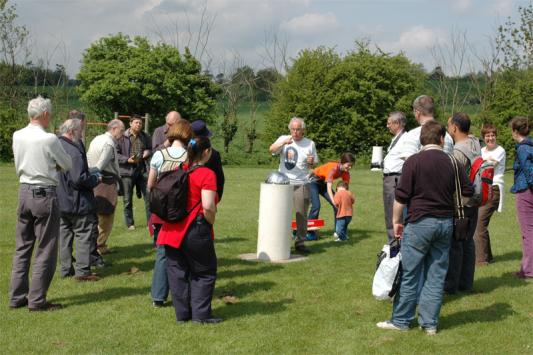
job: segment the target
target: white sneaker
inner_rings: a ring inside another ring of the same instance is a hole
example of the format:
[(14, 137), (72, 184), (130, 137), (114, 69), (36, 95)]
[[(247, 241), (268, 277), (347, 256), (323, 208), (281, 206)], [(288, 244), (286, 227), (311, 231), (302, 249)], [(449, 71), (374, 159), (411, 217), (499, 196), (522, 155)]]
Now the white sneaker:
[(335, 232), (334, 231), (333, 238), (339, 239), (338, 234)]
[(424, 328), (420, 326), (419, 328), (424, 331), (425, 331), (425, 332), (428, 336), (432, 336), (437, 334), (437, 329), (435, 328)]
[(339, 239), (341, 238), (335, 237), (334, 242), (341, 242), (344, 240)]
[(393, 324), (392, 322), (388, 321), (382, 321), (384, 322), (380, 322), (376, 323), (376, 326), (381, 329), (392, 330), (405, 331), (409, 330), (407, 329), (401, 328)]

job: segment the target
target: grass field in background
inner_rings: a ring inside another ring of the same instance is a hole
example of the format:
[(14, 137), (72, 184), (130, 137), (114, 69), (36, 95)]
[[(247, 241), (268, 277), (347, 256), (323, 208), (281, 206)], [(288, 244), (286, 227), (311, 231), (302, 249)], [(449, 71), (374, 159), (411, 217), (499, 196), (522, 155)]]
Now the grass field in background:
[[(131, 233), (124, 226), (121, 201), (118, 207), (109, 245), (118, 252), (105, 258), (113, 265), (99, 272), (103, 279), (94, 283), (80, 283), (70, 279), (54, 278), (48, 296), (49, 301), (63, 303), (67, 308), (56, 312), (30, 313), (25, 309), (9, 310), (7, 296), (14, 248), (18, 183), (12, 165), (2, 164), (0, 168), (0, 202), (0, 348), (2, 353), (235, 353), (245, 354), (310, 353), (316, 354), (333, 353), (449, 353), (518, 354), (533, 353), (533, 309), (532, 305), (533, 283), (513, 278), (510, 273), (518, 270), (521, 252), (513, 195), (506, 193), (504, 211), (492, 217), (491, 232), (495, 263), (476, 271), (475, 293), (445, 298), (438, 336), (429, 337), (415, 327), (407, 333), (379, 330), (374, 323), (390, 318), (392, 303), (375, 301), (370, 293), (376, 256), (386, 239), (383, 220), (380, 173), (357, 169), (353, 171), (351, 188), (356, 197), (354, 219), (350, 225), (350, 241), (336, 244), (332, 239), (332, 212), (325, 206), (321, 215), (327, 220), (322, 240), (308, 243), (311, 253), (307, 260), (283, 265), (242, 261), (238, 254), (256, 252), (259, 188), (269, 170), (261, 168), (226, 167), (226, 187), (215, 226), (219, 270), (213, 304), (214, 314), (226, 320), (218, 325), (176, 324), (172, 306), (161, 309), (152, 308), (149, 296), (154, 256), (151, 241), (145, 229), (141, 200), (135, 200), (135, 214), (138, 228)], [(506, 174), (507, 188), (513, 176)]]

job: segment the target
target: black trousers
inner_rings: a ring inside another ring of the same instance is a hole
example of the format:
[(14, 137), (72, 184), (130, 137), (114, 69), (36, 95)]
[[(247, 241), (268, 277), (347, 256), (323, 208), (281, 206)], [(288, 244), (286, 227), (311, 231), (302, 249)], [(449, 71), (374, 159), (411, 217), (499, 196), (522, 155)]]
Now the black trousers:
[(202, 217), (197, 217), (190, 226), (178, 250), (167, 245), (165, 249), (167, 260), (167, 272), (168, 280), (176, 315), (177, 321), (192, 319), (197, 320), (206, 319), (212, 317), (211, 310), (211, 305), (217, 273), (217, 261), (213, 241), (211, 237), (212, 226)]

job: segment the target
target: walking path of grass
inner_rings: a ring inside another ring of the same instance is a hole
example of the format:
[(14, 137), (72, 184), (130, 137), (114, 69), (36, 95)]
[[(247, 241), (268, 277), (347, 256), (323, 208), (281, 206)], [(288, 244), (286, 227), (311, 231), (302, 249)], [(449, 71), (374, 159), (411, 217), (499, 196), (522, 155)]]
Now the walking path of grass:
[[(386, 239), (383, 220), (380, 174), (364, 170), (354, 170), (351, 187), (356, 196), (355, 216), (350, 226), (350, 242), (337, 244), (329, 237), (308, 244), (312, 253), (306, 261), (283, 265), (242, 261), (237, 255), (256, 251), (260, 183), (266, 176), (269, 169), (226, 167), (227, 183), (216, 224), (216, 248), (219, 261), (219, 271), (214, 302), (214, 313), (226, 320), (217, 326), (182, 325), (176, 324), (172, 307), (153, 309), (149, 295), (154, 255), (144, 223), (141, 200), (135, 200), (135, 212), (138, 228), (133, 232), (125, 230), (120, 203), (109, 245), (118, 251), (105, 259), (114, 264), (100, 273), (103, 279), (95, 283), (79, 283), (71, 279), (62, 280), (56, 276), (49, 291), (49, 301), (63, 303), (67, 308), (57, 312), (35, 314), (23, 309), (9, 311), (7, 297), (13, 251), (18, 186), (13, 165), (0, 165), (0, 293), (0, 352), (13, 354), (26, 353), (270, 353), (392, 353), (533, 354), (533, 283), (512, 278), (511, 272), (518, 270), (521, 252), (513, 195), (506, 194), (504, 212), (493, 217), (490, 225), (495, 263), (476, 271), (475, 293), (446, 298), (442, 309), (440, 331), (436, 337), (429, 337), (415, 327), (406, 333), (378, 330), (374, 323), (390, 318), (391, 303), (375, 301), (371, 295), (371, 283), (377, 253)], [(325, 205), (321, 214), (326, 220), (325, 237), (332, 234), (332, 211)], [(506, 175), (508, 189), (513, 176)]]

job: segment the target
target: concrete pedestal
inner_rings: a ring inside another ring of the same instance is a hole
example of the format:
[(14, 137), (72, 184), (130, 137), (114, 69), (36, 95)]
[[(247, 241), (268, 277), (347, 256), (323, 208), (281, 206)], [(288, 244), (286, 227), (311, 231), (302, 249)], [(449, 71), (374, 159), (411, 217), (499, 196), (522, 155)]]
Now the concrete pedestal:
[(257, 259), (269, 261), (277, 261), (290, 259), (290, 245), (291, 227), (293, 203), (293, 186), (289, 185), (279, 185), (262, 183), (260, 193), (257, 253)]

